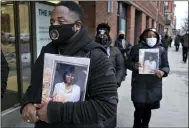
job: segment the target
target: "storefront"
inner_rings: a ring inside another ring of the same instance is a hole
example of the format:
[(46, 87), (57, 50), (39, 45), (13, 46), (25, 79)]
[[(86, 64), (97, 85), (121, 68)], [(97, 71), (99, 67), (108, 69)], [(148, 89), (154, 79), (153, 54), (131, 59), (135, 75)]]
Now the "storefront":
[(7, 83), (7, 90), (1, 103), (1, 111), (5, 110), (11, 107), (17, 106), (26, 90), (28, 88), (31, 77), (31, 70), (34, 63), (36, 59), (39, 54), (42, 47), (43, 46), (50, 42), (48, 34), (48, 30), (50, 25), (50, 15), (52, 10), (54, 6), (54, 3), (48, 2), (34, 2), (24, 1), (14, 2), (11, 1), (7, 2), (1, 2), (1, 48), (8, 63), (9, 67), (9, 75)]

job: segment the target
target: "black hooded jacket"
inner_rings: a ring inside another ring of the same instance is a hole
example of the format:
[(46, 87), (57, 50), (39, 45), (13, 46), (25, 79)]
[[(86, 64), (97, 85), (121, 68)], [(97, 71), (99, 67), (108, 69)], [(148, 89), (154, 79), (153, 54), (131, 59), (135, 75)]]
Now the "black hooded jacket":
[[(134, 69), (134, 64), (137, 62), (139, 62), (139, 49), (149, 49), (158, 48), (159, 50), (159, 70), (163, 71), (164, 72), (164, 76), (162, 77), (167, 77), (169, 72), (169, 64), (168, 59), (167, 52), (164, 47), (163, 48), (161, 43), (158, 43), (152, 48), (147, 45), (146, 42), (142, 41), (140, 41), (139, 44), (136, 45), (132, 47), (129, 58), (128, 58), (126, 67), (132, 71), (132, 81), (131, 83), (132, 87), (131, 98), (133, 102), (142, 103), (147, 103), (149, 104), (160, 101), (162, 98), (162, 78), (158, 78), (156, 75), (144, 74), (140, 74), (137, 72), (139, 71)], [(157, 41), (158, 42), (159, 42), (159, 37)]]
[(116, 71), (116, 78), (118, 86), (119, 87), (120, 87), (122, 82), (125, 75), (125, 71), (126, 71), (125, 67), (125, 63), (124, 58), (122, 54), (119, 50), (119, 49), (113, 46), (110, 46), (110, 54), (109, 58), (113, 65)]
[[(50, 123), (48, 124), (44, 122), (40, 121), (35, 124), (35, 128), (68, 128), (66, 127), (73, 128), (79, 127), (94, 128), (100, 127), (109, 128), (114, 128), (116, 125), (116, 118), (118, 98), (117, 93), (117, 87), (115, 75), (115, 72), (112, 65), (107, 56), (103, 48), (97, 43), (96, 43), (89, 37), (85, 28), (82, 28), (78, 35), (74, 39), (70, 40), (68, 45), (61, 47), (60, 53), (61, 55), (85, 57), (90, 51), (90, 55), (89, 56), (91, 60), (87, 87), (86, 96), (86, 100), (83, 102), (68, 102), (64, 103), (58, 102), (49, 102), (48, 107), (48, 118)], [(32, 68), (31, 84), (27, 90), (21, 104), (21, 113), (24, 106), (29, 103), (41, 103), (42, 88), (43, 70), (43, 65), (44, 53), (58, 54), (58, 47), (51, 42), (47, 46), (43, 47), (39, 56), (35, 63), (33, 70)], [(95, 46), (94, 49), (88, 45)]]
[(125, 42), (125, 50), (123, 47), (122, 43), (122, 39), (121, 39), (118, 37), (115, 42), (115, 47), (117, 47), (121, 52), (125, 58), (126, 60), (128, 58), (130, 51), (132, 47), (127, 39), (123, 39)]
[[(106, 53), (111, 55), (108, 55), (110, 60), (112, 62), (114, 69), (115, 67), (116, 74), (116, 78), (118, 86), (119, 87), (120, 87), (122, 82), (125, 75), (125, 71), (126, 71), (125, 67), (125, 63), (124, 58), (122, 54), (118, 48), (114, 46), (111, 46), (112, 42), (110, 38), (109, 41), (104, 45), (103, 46), (107, 51), (108, 47), (110, 50), (109, 52), (111, 53)], [(98, 41), (97, 37), (95, 41), (99, 43), (99, 39)]]
[[(125, 67), (125, 63), (124, 58), (122, 54), (118, 48), (114, 46), (109, 45), (108, 47), (110, 48), (110, 54), (109, 58), (112, 63), (114, 68), (115, 68), (116, 72), (116, 78), (118, 86), (119, 88), (121, 84), (125, 75), (125, 71), (126, 71)], [(110, 40), (109, 42), (111, 42)]]

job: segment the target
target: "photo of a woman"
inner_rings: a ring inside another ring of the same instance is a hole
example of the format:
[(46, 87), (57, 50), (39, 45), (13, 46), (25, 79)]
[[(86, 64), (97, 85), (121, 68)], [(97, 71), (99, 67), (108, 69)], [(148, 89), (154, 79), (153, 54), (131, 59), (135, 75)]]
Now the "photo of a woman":
[(63, 77), (63, 82), (55, 84), (54, 90), (53, 93), (53, 97), (52, 95), (53, 99), (52, 99), (53, 101), (64, 102), (62, 103), (67, 102), (78, 102), (80, 99), (81, 91), (79, 86), (75, 84), (73, 84), (75, 68), (74, 66), (70, 66), (65, 72), (64, 70)]
[(153, 55), (149, 54), (151, 55), (148, 55), (148, 59), (144, 62), (144, 64), (143, 68), (144, 66), (143, 71), (145, 73), (155, 73), (156, 68), (156, 64), (157, 65), (155, 60), (154, 59)]

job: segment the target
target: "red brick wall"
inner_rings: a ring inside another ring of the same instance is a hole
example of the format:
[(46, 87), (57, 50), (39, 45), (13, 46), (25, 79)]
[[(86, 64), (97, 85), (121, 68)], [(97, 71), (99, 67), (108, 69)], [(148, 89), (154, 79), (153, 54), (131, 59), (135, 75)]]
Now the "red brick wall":
[(95, 30), (96, 25), (95, 22), (96, 16), (95, 12), (96, 14), (96, 9), (95, 4), (97, 4), (93, 1), (80, 1), (79, 3), (83, 8), (85, 13), (85, 17), (84, 24), (86, 27), (88, 31), (90, 36), (95, 37), (95, 33), (96, 29)]
[(143, 13), (141, 15), (141, 30), (140, 28), (141, 34), (146, 28), (146, 15), (147, 14)]
[(135, 8), (133, 6), (129, 6), (127, 10), (128, 11), (127, 16), (127, 39), (130, 41), (131, 45), (134, 45), (134, 38), (135, 24)]
[(108, 2), (106, 1), (96, 1), (96, 28), (98, 25), (99, 24), (103, 22), (107, 22), (111, 27), (111, 30), (110, 35), (113, 41), (113, 44), (117, 36), (117, 15), (118, 3), (117, 1), (113, 1), (113, 13), (108, 13)]
[(133, 43), (138, 43), (140, 34), (141, 34), (141, 29), (142, 21), (141, 20), (142, 12), (138, 11), (136, 11), (135, 16), (135, 21), (136, 19), (135, 24), (135, 35), (134, 39), (135, 37), (135, 42)]
[(148, 21), (145, 22), (148, 22), (148, 26), (145, 27), (147, 28), (151, 28), (152, 26), (152, 19), (149, 17)]
[(160, 14), (158, 16), (158, 22), (162, 25), (166, 24), (165, 23), (164, 15)]
[[(158, 6), (152, 2), (150, 1), (127, 1), (132, 4), (134, 5), (132, 6), (134, 6), (143, 12), (147, 15), (149, 16), (154, 20), (158, 20), (159, 23), (163, 25), (164, 25), (164, 15), (163, 11), (164, 13), (164, 8), (163, 1), (158, 1), (163, 4), (162, 5), (163, 6), (162, 9), (163, 9), (161, 13), (159, 8), (159, 13), (160, 13), (158, 17), (157, 13), (158, 14), (157, 10), (158, 12)], [(159, 5), (161, 6), (161, 4)], [(159, 19), (156, 19), (157, 18)]]
[(149, 18), (149, 28), (152, 28), (152, 18)]
[[(152, 3), (154, 2), (146, 1), (127, 1), (127, 3), (130, 3), (134, 5), (129, 5), (127, 11), (127, 22), (126, 26), (127, 30), (126, 31), (127, 35), (127, 39), (131, 42), (131, 45), (134, 44), (134, 41), (138, 41), (139, 35), (143, 32), (145, 28), (149, 28), (154, 27), (154, 23), (152, 26), (152, 21), (153, 19), (153, 23), (156, 22), (157, 11), (158, 5), (160, 9), (161, 7), (161, 3), (164, 3), (162, 2), (157, 2), (157, 4)], [(108, 13), (108, 2), (106, 1), (82, 1), (84, 2), (79, 2), (84, 9), (84, 10), (86, 14), (85, 23), (90, 35), (94, 37), (95, 37), (97, 25), (103, 22), (107, 22), (111, 26), (111, 30), (110, 35), (113, 40), (113, 44), (117, 36), (117, 16), (118, 2), (116, 1), (113, 2), (113, 13)], [(159, 12), (158, 19), (158, 23), (162, 25), (164, 25), (164, 17), (162, 13), (163, 11)], [(135, 15), (135, 11), (136, 11), (135, 7), (138, 10), (140, 10), (139, 14), (141, 14), (137, 17)], [(138, 20), (136, 26), (135, 25), (135, 18), (138, 18)], [(146, 20), (146, 16), (149, 16), (149, 20), (147, 21)], [(146, 26), (146, 21), (147, 23), (148, 21), (148, 26)], [(158, 25), (157, 23), (157, 27), (158, 29)], [(135, 32), (136, 29), (136, 34)]]
[(156, 19), (156, 17), (157, 9), (156, 11), (157, 6), (150, 1), (132, 1), (131, 3), (135, 5), (133, 6), (135, 6), (139, 9), (141, 9), (148, 15), (154, 19)]

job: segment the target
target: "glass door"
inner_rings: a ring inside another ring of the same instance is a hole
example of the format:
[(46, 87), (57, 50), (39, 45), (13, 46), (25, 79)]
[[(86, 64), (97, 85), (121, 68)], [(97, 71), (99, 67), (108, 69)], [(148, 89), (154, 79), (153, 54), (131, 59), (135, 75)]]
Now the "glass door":
[(1, 50), (2, 50), (9, 67), (9, 72), (7, 84), (7, 89), (1, 102), (1, 111), (2, 111), (11, 107), (17, 103), (18, 103), (18, 90), (17, 67), (16, 50), (15, 33), (14, 18), (14, 14), (13, 3), (11, 2), (1, 2)]
[(25, 93), (30, 83), (31, 73), (31, 52), (30, 47), (32, 43), (30, 39), (31, 35), (30, 33), (29, 16), (29, 5), (30, 3), (26, 1), (22, 1), (24, 2), (19, 2), (19, 13), (20, 31), (20, 40), (19, 44), (20, 48), (20, 59), (21, 67), (22, 83), (23, 93)]

